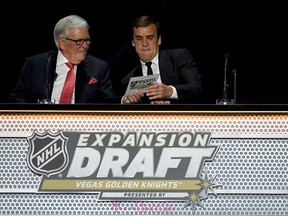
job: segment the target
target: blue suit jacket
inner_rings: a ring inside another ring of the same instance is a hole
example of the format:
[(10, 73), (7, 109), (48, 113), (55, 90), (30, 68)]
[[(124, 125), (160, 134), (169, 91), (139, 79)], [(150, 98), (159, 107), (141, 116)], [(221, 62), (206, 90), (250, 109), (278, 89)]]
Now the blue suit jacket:
[[(38, 99), (42, 99), (45, 98), (45, 89), (48, 85), (47, 97), (50, 98), (52, 93), (54, 82), (57, 76), (55, 72), (56, 67), (57, 51), (50, 51), (27, 58), (23, 66), (19, 76), (17, 85), (15, 87), (10, 93), (9, 98), (9, 102), (16, 103), (37, 103)], [(75, 103), (106, 103), (115, 102), (115, 95), (109, 75), (110, 72), (108, 63), (91, 55), (87, 55), (86, 60), (77, 65), (77, 69), (75, 89)]]
[[(197, 103), (201, 100), (202, 90), (201, 78), (192, 55), (188, 49), (182, 48), (184, 49), (167, 49), (159, 51), (159, 67), (161, 79), (163, 84), (167, 85), (171, 85), (175, 87), (177, 91), (178, 95), (178, 100), (171, 100), (175, 103)], [(143, 74), (140, 62), (130, 73), (128, 73), (122, 80), (122, 92), (127, 86), (131, 77), (138, 76), (143, 76)]]

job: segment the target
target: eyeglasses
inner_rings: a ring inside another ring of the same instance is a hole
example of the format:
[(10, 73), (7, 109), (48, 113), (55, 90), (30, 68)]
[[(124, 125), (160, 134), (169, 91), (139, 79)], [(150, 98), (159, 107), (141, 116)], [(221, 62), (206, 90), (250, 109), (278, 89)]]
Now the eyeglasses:
[(68, 38), (64, 38), (67, 40), (75, 42), (76, 45), (79, 46), (83, 45), (84, 42), (88, 45), (92, 44), (91, 43), (91, 39), (90, 38), (82, 39), (75, 40)]

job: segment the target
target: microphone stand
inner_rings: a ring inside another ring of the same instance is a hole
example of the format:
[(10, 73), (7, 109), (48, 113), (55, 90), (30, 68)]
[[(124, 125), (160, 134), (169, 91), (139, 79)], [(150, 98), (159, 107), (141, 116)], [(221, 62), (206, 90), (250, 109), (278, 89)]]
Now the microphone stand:
[(224, 73), (224, 80), (223, 84), (224, 82), (223, 95), (223, 99), (227, 99), (228, 95), (227, 97), (227, 69), (228, 57), (225, 58)]
[(234, 104), (234, 100), (232, 99), (228, 99), (228, 91), (227, 86), (228, 88), (227, 79), (227, 69), (228, 61), (231, 57), (229, 53), (226, 53), (224, 56), (225, 60), (224, 69), (224, 80), (223, 85), (224, 83), (223, 93), (223, 97), (222, 99), (218, 99), (216, 100), (216, 104), (222, 105), (233, 104)]
[(38, 102), (38, 103), (43, 104), (52, 104), (56, 103), (49, 97), (50, 92), (50, 88), (51, 84), (49, 82), (49, 77), (50, 69), (51, 59), (53, 52), (54, 51), (49, 51), (48, 56), (47, 64), (46, 69), (45, 86), (44, 94), (44, 98), (43, 99), (39, 99)]
[(234, 77), (234, 104), (236, 104), (236, 95), (237, 97), (236, 90), (237, 90), (236, 85), (237, 81), (236, 76), (236, 71), (237, 73), (236, 69), (234, 69), (232, 70)]

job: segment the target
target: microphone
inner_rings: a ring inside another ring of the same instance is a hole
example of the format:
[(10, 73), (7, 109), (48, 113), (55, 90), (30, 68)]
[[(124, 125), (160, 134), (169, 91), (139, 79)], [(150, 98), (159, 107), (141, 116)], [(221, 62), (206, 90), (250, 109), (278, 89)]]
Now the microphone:
[(237, 70), (235, 69), (233, 69), (232, 72), (234, 76), (234, 102), (236, 105), (236, 100), (237, 92), (236, 94), (237, 86), (236, 88), (237, 81), (236, 74)]
[(52, 50), (50, 50), (48, 54), (46, 69), (45, 85), (45, 88), (44, 99), (47, 99), (45, 100), (49, 99), (50, 86), (49, 79), (49, 74), (50, 70), (51, 60), (52, 54), (55, 52)]
[(225, 53), (224, 56), (225, 60), (224, 69), (224, 81), (223, 85), (224, 83), (223, 94), (223, 99), (227, 99), (228, 95), (228, 93), (227, 86), (228, 88), (227, 81), (227, 70), (228, 60), (232, 59), (231, 58), (231, 55), (229, 53)]
[(45, 74), (46, 72), (45, 77), (45, 84), (44, 97), (43, 99), (39, 99), (38, 102), (38, 103), (43, 104), (53, 104), (54, 102), (53, 103), (50, 97), (50, 90), (51, 84), (49, 82), (50, 75), (49, 77), (50, 72), (51, 60), (52, 56), (55, 51), (51, 50), (50, 50), (48, 54), (46, 69)]
[[(231, 55), (229, 53), (225, 53), (224, 56), (225, 61), (224, 66), (224, 80), (223, 85), (224, 83), (223, 90), (223, 97), (222, 99), (218, 99), (216, 100), (216, 104), (226, 105), (227, 104), (234, 104), (234, 100), (232, 99), (228, 99), (228, 91), (227, 74), (228, 62), (231, 58)], [(236, 76), (236, 73), (235, 74)], [(235, 98), (236, 100), (236, 97)]]

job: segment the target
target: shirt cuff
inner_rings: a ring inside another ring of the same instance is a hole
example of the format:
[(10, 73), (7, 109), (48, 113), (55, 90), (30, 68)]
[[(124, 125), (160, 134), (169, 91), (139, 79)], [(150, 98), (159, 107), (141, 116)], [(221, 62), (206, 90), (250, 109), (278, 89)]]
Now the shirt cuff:
[(178, 96), (177, 91), (175, 87), (170, 85), (170, 86), (173, 90), (173, 92), (171, 96), (167, 98), (175, 99), (178, 99)]

